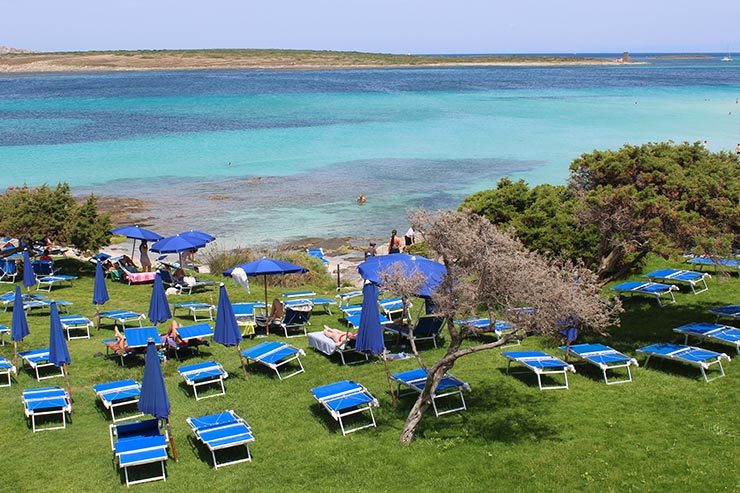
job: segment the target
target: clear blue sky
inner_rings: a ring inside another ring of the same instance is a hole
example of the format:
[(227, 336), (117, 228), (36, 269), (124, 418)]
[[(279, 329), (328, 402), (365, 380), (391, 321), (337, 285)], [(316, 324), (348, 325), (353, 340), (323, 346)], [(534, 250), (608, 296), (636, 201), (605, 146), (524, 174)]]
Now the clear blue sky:
[(40, 51), (167, 48), (294, 48), (409, 53), (611, 52), (632, 51), (740, 51), (740, 0), (628, 0), (609, 2), (592, 0), (317, 0), (0, 0), (0, 45), (27, 48)]

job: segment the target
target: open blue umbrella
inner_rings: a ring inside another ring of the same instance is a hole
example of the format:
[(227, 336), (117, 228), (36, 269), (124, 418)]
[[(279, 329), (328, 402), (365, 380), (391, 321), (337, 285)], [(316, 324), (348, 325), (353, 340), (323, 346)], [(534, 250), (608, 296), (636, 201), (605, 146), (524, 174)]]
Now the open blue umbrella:
[(193, 230), (182, 232), (178, 235), (188, 239), (201, 240), (207, 242), (205, 243), (210, 243), (216, 239), (215, 237), (207, 233), (201, 231)]
[(208, 243), (205, 239), (192, 236), (176, 235), (170, 237), (162, 238), (151, 246), (150, 250), (157, 253), (179, 253), (192, 250), (203, 247)]
[(23, 285), (27, 288), (29, 288), (36, 284), (36, 277), (32, 267), (30, 256), (28, 249), (23, 251)]
[(154, 325), (167, 321), (172, 317), (169, 305), (166, 296), (160, 273), (158, 271), (155, 276), (148, 314), (149, 319)]
[(50, 332), (49, 355), (49, 362), (56, 366), (61, 368), (66, 381), (68, 394), (72, 397), (71, 387), (68, 376), (67, 365), (71, 364), (71, 358), (63, 331), (57, 306), (55, 300), (50, 303)]
[(99, 317), (100, 305), (104, 304), (109, 300), (109, 296), (106, 284), (101, 260), (96, 263), (95, 281), (94, 281), (92, 302), (96, 307), (96, 315), (98, 328), (99, 330)]
[(140, 227), (137, 224), (115, 228), (109, 231), (109, 233), (126, 237), (134, 240), (132, 248), (132, 253), (131, 257), (133, 258), (136, 244), (136, 240), (142, 240), (154, 242), (163, 238), (161, 235), (150, 230)]
[(414, 256), (406, 254), (390, 254), (381, 256), (371, 256), (365, 261), (359, 264), (357, 268), (363, 279), (382, 285), (382, 273), (389, 270), (400, 267), (403, 273), (409, 277), (419, 272), (424, 278), (424, 281), (418, 290), (414, 295), (425, 298), (430, 298), (435, 290), (442, 282), (446, 273), (446, 268), (440, 263), (421, 256)]
[(17, 343), (30, 334), (26, 317), (25, 311), (23, 308), (23, 297), (20, 286), (16, 284), (11, 325), (11, 338), (14, 343), (14, 349), (16, 357), (17, 355)]
[(360, 321), (359, 327), (355, 344), (355, 350), (359, 352), (366, 352), (375, 355), (382, 354), (385, 350), (382, 325), (381, 326), (378, 302), (378, 296), (379, 290), (377, 284), (367, 281), (363, 287), (363, 298)]
[(219, 295), (213, 340), (218, 343), (228, 347), (236, 346), (238, 351), (243, 371), (246, 378), (246, 370), (244, 362), (240, 352), (240, 344), (242, 337), (225, 285), (221, 282), (220, 286)]
[(168, 429), (171, 446), (175, 460), (177, 461), (177, 454), (174, 445), (174, 438), (169, 427), (169, 417), (171, 409), (170, 403), (161, 368), (159, 356), (153, 340), (148, 341), (145, 362), (145, 366), (140, 396), (137, 406), (142, 413), (151, 415), (158, 419), (164, 420)]
[[(278, 275), (300, 273), (305, 273), (309, 271), (302, 266), (285, 261), (277, 260), (264, 257), (258, 260), (238, 265), (223, 272), (223, 276), (230, 277), (233, 270), (237, 268), (243, 269), (246, 275), (251, 277), (258, 276), (264, 276), (264, 281), (265, 307), (269, 306), (267, 288), (267, 275)], [(269, 333), (269, 325), (268, 327), (268, 335)]]

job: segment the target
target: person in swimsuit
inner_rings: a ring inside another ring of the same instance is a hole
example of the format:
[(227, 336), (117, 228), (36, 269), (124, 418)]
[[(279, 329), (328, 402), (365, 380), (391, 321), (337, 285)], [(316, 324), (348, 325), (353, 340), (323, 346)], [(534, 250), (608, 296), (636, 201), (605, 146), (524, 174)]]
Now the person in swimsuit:
[(331, 328), (325, 325), (324, 324), (323, 334), (327, 337), (331, 338), (337, 345), (343, 344), (345, 341), (355, 339), (357, 335), (356, 333)]
[(126, 342), (125, 335), (121, 334), (117, 326), (114, 326), (114, 334), (115, 340), (111, 342), (107, 342), (105, 343), (114, 353), (119, 354), (124, 354), (127, 350), (128, 347)]
[(401, 239), (397, 235), (397, 230), (393, 229), (391, 235), (389, 243), (389, 249), (388, 254), (400, 253), (401, 251), (402, 243)]
[(152, 264), (149, 258), (148, 253), (148, 244), (146, 240), (142, 240), (142, 241), (139, 247), (140, 255), (140, 260), (142, 271), (147, 272), (151, 271)]

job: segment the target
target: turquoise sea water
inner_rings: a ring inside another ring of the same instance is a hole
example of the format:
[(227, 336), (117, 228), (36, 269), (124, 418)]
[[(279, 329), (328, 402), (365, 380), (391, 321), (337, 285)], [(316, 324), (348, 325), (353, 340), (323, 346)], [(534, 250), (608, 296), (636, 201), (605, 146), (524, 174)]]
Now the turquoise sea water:
[[(0, 186), (68, 181), (76, 191), (149, 199), (155, 226), (165, 234), (192, 227), (211, 231), (231, 244), (268, 244), (303, 236), (384, 236), (392, 228), (405, 229), (404, 210), (415, 207), (454, 208), (465, 194), (490, 187), (503, 175), (522, 177), (533, 183), (565, 181), (571, 159), (586, 151), (657, 140), (708, 140), (711, 150), (734, 149), (740, 138), (740, 62), (722, 63), (716, 60), (660, 60), (644, 66), (399, 69), (332, 71), (261, 71), (253, 70), (174, 72), (0, 75)], [(368, 205), (359, 208), (354, 201), (358, 194), (367, 195)]]

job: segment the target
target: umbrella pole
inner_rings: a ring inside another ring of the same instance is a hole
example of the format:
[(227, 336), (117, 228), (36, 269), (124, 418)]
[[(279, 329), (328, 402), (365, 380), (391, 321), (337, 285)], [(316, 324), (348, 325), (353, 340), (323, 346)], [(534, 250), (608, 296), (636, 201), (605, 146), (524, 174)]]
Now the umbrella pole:
[(64, 376), (67, 389), (67, 392), (70, 398), (70, 400), (73, 404), (74, 401), (72, 393), (71, 386), (70, 382), (66, 363), (64, 363), (62, 367), (62, 369)]
[(385, 351), (382, 355), (383, 362), (387, 380), (389, 387), (390, 392), (392, 399), (392, 404), (395, 408), (396, 404), (396, 398), (392, 382), (390, 376), (390, 371), (388, 365), (386, 356)]
[(131, 257), (132, 263), (134, 260), (134, 253), (135, 249), (136, 239), (133, 240), (132, 251)]
[(241, 365), (245, 379), (248, 379), (248, 376), (245, 364), (245, 360), (241, 354), (240, 346), (241, 345), (237, 344), (237, 350)]
[(96, 325), (98, 332), (100, 329), (100, 308), (98, 304), (96, 304)]
[(165, 424), (166, 428), (169, 438), (170, 446), (172, 450), (173, 460), (174, 458), (175, 462), (179, 462), (178, 456), (175, 445), (173, 433), (172, 433), (169, 421), (169, 418), (165, 418)]
[(266, 335), (269, 335), (269, 333), (270, 319), (269, 321), (270, 314), (268, 306), (268, 302), (267, 281), (267, 277), (265, 274), (264, 279), (264, 287), (265, 305), (266, 327)]
[(17, 341), (13, 341), (14, 347), (14, 353), (13, 363), (17, 368), (17, 359), (18, 355), (17, 346)]

